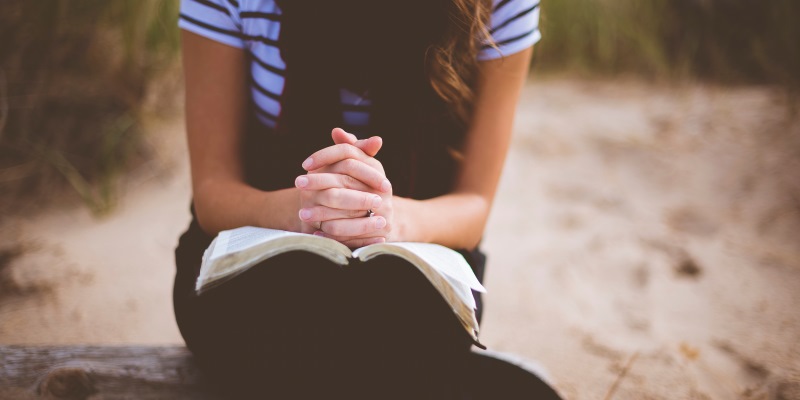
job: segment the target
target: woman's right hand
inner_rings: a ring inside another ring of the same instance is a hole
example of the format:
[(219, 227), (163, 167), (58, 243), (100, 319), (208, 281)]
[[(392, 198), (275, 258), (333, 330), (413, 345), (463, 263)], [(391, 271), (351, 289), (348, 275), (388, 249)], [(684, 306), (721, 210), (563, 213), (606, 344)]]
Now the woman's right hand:
[(368, 210), (388, 212), (391, 206), (391, 185), (386, 178), (381, 163), (372, 157), (381, 149), (382, 141), (378, 136), (356, 142), (355, 137), (338, 128), (333, 130), (332, 136), (336, 144), (317, 152), (304, 162), (303, 166), (310, 173), (298, 177), (294, 183), (300, 191), (300, 206), (301, 232), (312, 233), (321, 231), (336, 232), (336, 236), (348, 238), (341, 242), (353, 248), (386, 241), (385, 235), (371, 235), (384, 229), (388, 222), (384, 216), (367, 217)]

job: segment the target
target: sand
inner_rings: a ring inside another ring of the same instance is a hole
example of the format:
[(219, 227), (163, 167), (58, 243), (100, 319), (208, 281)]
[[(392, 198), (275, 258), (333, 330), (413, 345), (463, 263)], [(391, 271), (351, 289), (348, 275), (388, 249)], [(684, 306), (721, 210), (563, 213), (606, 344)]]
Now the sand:
[[(670, 87), (625, 81), (597, 82), (551, 79), (527, 84), (520, 104), (512, 147), (485, 237), (484, 248), (489, 255), (486, 308), (481, 339), (491, 349), (515, 354), (543, 365), (564, 397), (575, 399), (687, 399), (800, 399), (800, 109), (775, 87), (722, 88), (697, 85)], [(0, 343), (51, 344), (95, 343), (118, 344), (181, 344), (172, 311), (173, 247), (188, 221), (189, 183), (182, 124), (179, 117), (151, 124), (149, 139), (158, 151), (152, 162), (133, 173), (113, 214), (99, 218), (71, 200), (26, 216), (4, 215), (0, 224)]]

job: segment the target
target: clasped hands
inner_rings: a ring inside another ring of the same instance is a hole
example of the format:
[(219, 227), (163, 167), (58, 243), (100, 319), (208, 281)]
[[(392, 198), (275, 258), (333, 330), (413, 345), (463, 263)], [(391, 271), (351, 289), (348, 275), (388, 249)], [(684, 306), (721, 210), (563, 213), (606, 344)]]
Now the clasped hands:
[[(296, 178), (295, 185), (300, 191), (300, 204), (299, 217), (301, 221), (301, 232), (332, 238), (352, 248), (396, 240), (396, 232), (393, 232), (394, 212), (392, 201), (392, 185), (386, 177), (382, 164), (374, 157), (382, 146), (382, 139), (376, 136), (361, 140), (339, 128), (334, 128), (331, 135), (335, 144), (315, 152), (301, 164), (307, 173)], [(373, 211), (374, 215), (368, 216), (369, 210)]]

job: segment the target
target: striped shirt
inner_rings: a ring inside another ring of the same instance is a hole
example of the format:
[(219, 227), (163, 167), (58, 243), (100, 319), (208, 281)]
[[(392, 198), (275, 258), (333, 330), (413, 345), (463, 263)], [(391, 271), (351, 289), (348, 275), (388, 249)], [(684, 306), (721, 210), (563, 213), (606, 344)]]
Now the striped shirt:
[[(284, 88), (285, 65), (281, 57), (278, 46), (281, 12), (274, 0), (182, 0), (178, 27), (227, 45), (246, 50), (250, 56), (250, 93), (257, 118), (267, 126), (274, 127), (281, 109), (280, 99)], [(490, 23), (490, 33), (499, 50), (485, 44), (477, 56), (480, 61), (494, 59), (521, 51), (531, 46), (541, 38), (538, 28), (539, 10), (539, 0), (495, 0)], [(343, 119), (347, 127), (367, 126), (369, 119), (369, 110), (371, 103), (367, 93), (355, 93), (342, 88), (340, 97), (345, 109)]]

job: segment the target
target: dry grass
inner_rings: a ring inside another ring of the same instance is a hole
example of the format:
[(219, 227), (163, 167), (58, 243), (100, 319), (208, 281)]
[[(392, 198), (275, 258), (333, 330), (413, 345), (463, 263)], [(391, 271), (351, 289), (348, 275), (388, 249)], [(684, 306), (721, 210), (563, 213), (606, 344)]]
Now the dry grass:
[(175, 64), (178, 42), (176, 29), (177, 1), (146, 0), (142, 1), (67, 0), (40, 2), (13, 0), (0, 3), (0, 134), (0, 186), (5, 206), (16, 205), (33, 194), (60, 193), (65, 185), (70, 185), (93, 210), (101, 212), (113, 205), (113, 189), (115, 178), (132, 161), (145, 155), (137, 128), (150, 81)]
[(796, 44), (800, 36), (800, 26), (796, 22), (800, 16), (800, 3), (790, 0), (742, 1), (708, 0), (542, 0), (542, 27), (544, 39), (538, 49), (537, 67), (542, 71), (566, 71), (600, 76), (630, 74), (662, 80), (697, 79), (728, 84), (750, 83), (775, 84), (796, 88), (800, 85), (800, 47)]

